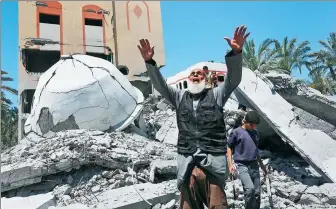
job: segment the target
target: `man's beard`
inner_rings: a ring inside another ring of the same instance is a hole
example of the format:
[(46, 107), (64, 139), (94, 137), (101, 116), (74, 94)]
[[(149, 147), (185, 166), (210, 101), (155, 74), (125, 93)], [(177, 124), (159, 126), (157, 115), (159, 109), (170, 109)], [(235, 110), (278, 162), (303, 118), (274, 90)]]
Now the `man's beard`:
[(193, 82), (189, 80), (189, 82), (188, 89), (190, 93), (195, 94), (201, 93), (205, 88), (206, 84), (205, 80), (204, 78), (201, 82), (200, 80), (200, 83), (193, 83)]

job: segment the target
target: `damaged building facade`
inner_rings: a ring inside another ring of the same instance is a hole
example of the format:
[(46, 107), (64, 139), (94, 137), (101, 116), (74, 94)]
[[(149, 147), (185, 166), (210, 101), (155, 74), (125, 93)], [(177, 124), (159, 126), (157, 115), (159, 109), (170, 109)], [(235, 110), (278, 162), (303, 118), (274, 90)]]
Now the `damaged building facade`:
[(101, 58), (109, 61), (116, 65), (123, 74), (126, 75), (133, 85), (142, 91), (145, 96), (151, 93), (153, 89), (146, 72), (145, 64), (139, 55), (137, 47), (138, 40), (145, 37), (150, 39), (156, 47), (156, 58), (159, 65), (165, 65), (165, 61), (161, 15), (160, 2), (142, 1), (118, 1), (114, 2), (110, 1), (96, 1), (92, 2), (78, 1), (24, 1), (19, 3), (19, 85), (18, 89), (19, 93), (19, 141), (23, 136), (23, 128), (26, 119), (31, 112), (31, 108), (36, 87), (40, 77), (43, 73), (60, 60), (61, 55), (75, 54), (79, 53)]

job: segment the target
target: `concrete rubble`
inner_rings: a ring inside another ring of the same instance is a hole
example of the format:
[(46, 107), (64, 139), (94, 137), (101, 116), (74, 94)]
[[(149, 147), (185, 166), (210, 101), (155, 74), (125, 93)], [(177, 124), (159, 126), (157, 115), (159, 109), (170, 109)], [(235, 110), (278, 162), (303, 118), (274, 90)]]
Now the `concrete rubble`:
[[(143, 104), (142, 110), (137, 119), (122, 131), (105, 131), (94, 129), (63, 130), (42, 135), (32, 131), (16, 146), (3, 152), (1, 156), (1, 186), (2, 192), (1, 209), (21, 209), (23, 205), (29, 209), (148, 209), (173, 209), (178, 208), (179, 195), (176, 186), (177, 155), (176, 151), (177, 133), (175, 111), (165, 100), (156, 96), (149, 96)], [(275, 208), (282, 209), (336, 208), (336, 184), (327, 182), (326, 178), (310, 165), (308, 160), (301, 157), (301, 153), (283, 140), (274, 129), (274, 125), (267, 122), (263, 118), (263, 122), (259, 128), (262, 132), (262, 144), (260, 152), (265, 164), (270, 167), (272, 182), (272, 195)], [(319, 129), (333, 138), (335, 131), (330, 124), (295, 106), (293, 112), (299, 116), (300, 120), (295, 121), (295, 127)], [(238, 104), (244, 102), (239, 96), (239, 91), (238, 96), (232, 95), (225, 107), (225, 116), (226, 128), (229, 132), (238, 120), (242, 119), (243, 113), (237, 110)], [(234, 181), (236, 186), (237, 200), (233, 200), (232, 182), (228, 180), (225, 188), (230, 207), (234, 204), (235, 208), (242, 209), (244, 203), (242, 186), (239, 180)], [(269, 204), (264, 181), (262, 180), (262, 209), (269, 209)], [(271, 118), (272, 113), (266, 113), (263, 109), (262, 113)], [(247, 108), (254, 108), (250, 103)]]
[(323, 95), (318, 91), (314, 89), (309, 87), (303, 82), (295, 79), (289, 75), (285, 74), (280, 74), (273, 72), (264, 75), (268, 80), (272, 82), (275, 90), (285, 99), (290, 103), (297, 107), (302, 109), (335, 126), (336, 126), (336, 96), (327, 96)]
[(2, 198), (1, 201), (1, 208), (10, 208), (17, 209), (21, 208), (30, 209), (46, 209), (51, 208), (51, 207), (56, 205), (56, 201), (55, 196), (51, 194), (51, 192), (49, 192), (49, 193), (36, 195), (27, 197), (22, 197)]
[[(31, 133), (18, 145), (2, 154), (2, 175), (1, 182), (3, 191), (2, 208), (14, 208), (7, 206), (9, 200), (19, 205), (24, 201), (30, 201), (39, 208), (44, 205), (48, 205), (47, 209), (90, 209), (97, 208), (101, 209), (118, 208), (177, 208), (178, 202), (178, 193), (175, 180), (176, 166), (176, 148), (163, 140), (155, 140), (155, 131), (160, 131), (166, 123), (168, 118), (174, 118), (174, 110), (170, 109), (161, 110), (155, 105), (159, 99), (152, 97), (147, 99), (143, 111), (148, 131), (153, 138), (149, 139), (134, 133), (127, 129), (121, 132), (106, 133), (95, 130), (69, 130), (59, 132), (47, 137), (42, 137)], [(284, 154), (265, 150), (261, 152), (266, 165), (270, 165), (272, 172), (273, 199), (276, 208), (336, 208), (336, 184), (326, 183), (320, 174), (319, 174), (292, 150)], [(229, 102), (226, 121), (228, 130), (232, 129), (233, 121), (240, 115), (239, 111), (228, 109), (236, 107), (237, 102), (232, 98)], [(243, 208), (243, 190), (239, 180), (235, 181), (238, 197), (235, 203), (235, 208)], [(230, 205), (233, 204), (232, 184), (228, 180), (226, 189)], [(263, 183), (262, 198), (262, 208), (268, 208), (268, 203), (265, 186)], [(50, 198), (39, 198), (44, 194)], [(37, 203), (34, 199), (40, 199)]]
[[(97, 165), (113, 171), (108, 171), (111, 173), (104, 173), (104, 176), (119, 176), (121, 181), (116, 183), (125, 184), (129, 181), (127, 172), (129, 168), (140, 170), (138, 169), (149, 167), (151, 161), (156, 159), (171, 160), (176, 158), (175, 148), (172, 146), (168, 146), (154, 141), (150, 141), (140, 136), (131, 133), (115, 132), (109, 134), (97, 131), (73, 130), (69, 131), (58, 132), (54, 136), (46, 138), (41, 138), (37, 141), (33, 141), (27, 138), (19, 145), (11, 150), (9, 150), (3, 154), (1, 159), (2, 165), (1, 175), (2, 191), (7, 191), (36, 183), (43, 182), (43, 177), (61, 172), (68, 172), (86, 165)], [(144, 181), (148, 180), (145, 174), (146, 172), (142, 170)], [(35, 135), (35, 140), (39, 137)], [(33, 138), (32, 133), (29, 137)]]
[(280, 95), (274, 91), (267, 81), (250, 70), (246, 68), (243, 68), (243, 73), (242, 80), (235, 93), (238, 100), (245, 100), (243, 104), (251, 107), (259, 112), (261, 116), (274, 130), (281, 138), (285, 142), (291, 146), (329, 182), (336, 182), (336, 167), (334, 163), (336, 159), (336, 141), (328, 135), (320, 130), (304, 128), (296, 121), (299, 119), (295, 113), (293, 105), (289, 103)]

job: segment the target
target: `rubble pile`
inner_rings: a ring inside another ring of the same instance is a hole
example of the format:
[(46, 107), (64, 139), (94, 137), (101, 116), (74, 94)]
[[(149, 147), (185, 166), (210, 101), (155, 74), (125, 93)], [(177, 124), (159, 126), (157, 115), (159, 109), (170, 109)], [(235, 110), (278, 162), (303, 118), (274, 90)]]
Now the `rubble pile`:
[[(96, 130), (72, 130), (62, 131), (43, 137), (30, 133), (17, 146), (5, 151), (1, 156), (2, 166), (1, 174), (2, 194), (2, 208), (8, 208), (15, 203), (20, 208), (19, 202), (27, 201), (26, 205), (35, 203), (31, 208), (66, 209), (74, 208), (81, 209), (143, 208), (168, 209), (178, 208), (178, 192), (176, 186), (177, 155), (176, 150), (177, 132), (175, 112), (166, 101), (155, 97), (148, 97), (145, 103), (142, 113), (147, 131), (147, 138), (135, 133), (129, 128), (121, 132), (113, 132), (109, 133)], [(270, 152), (266, 150), (261, 151), (264, 163), (270, 167), (272, 179), (272, 194), (275, 208), (295, 208), (299, 209), (312, 208), (336, 208), (336, 184), (329, 184), (310, 166), (299, 156), (292, 153)], [(236, 109), (238, 105), (231, 98), (232, 108), (225, 108), (225, 115), (226, 129), (229, 130), (240, 121), (243, 116), (243, 112)], [(230, 207), (243, 208), (243, 189), (238, 179), (235, 182), (238, 199), (233, 201), (232, 181), (228, 180), (226, 190)], [(265, 184), (262, 182), (262, 208), (265, 209), (269, 207)], [(39, 202), (34, 200), (39, 198)]]
[[(270, 167), (272, 190), (272, 197), (275, 209), (286, 209), (290, 208), (294, 209), (323, 208), (336, 208), (336, 184), (332, 183), (325, 183), (324, 179), (310, 166), (298, 156), (293, 155), (288, 157), (286, 153), (280, 153), (272, 154), (266, 151), (261, 151), (264, 158), (263, 161), (265, 165)], [(235, 180), (238, 196), (238, 200), (235, 202), (236, 208), (243, 208), (243, 189), (239, 180)], [(262, 196), (261, 204), (261, 208), (269, 208), (269, 204), (265, 182), (262, 179), (262, 188), (261, 192)], [(228, 182), (226, 187), (229, 198), (233, 198), (232, 182)], [(262, 172), (260, 169), (260, 174), (262, 177)], [(229, 204), (233, 204), (232, 199)]]
[(226, 110), (228, 109), (224, 110), (224, 115), (225, 119), (224, 119), (226, 126), (226, 131), (228, 131), (228, 132), (233, 128), (241, 125), (243, 119), (245, 115), (245, 112), (242, 110)]
[[(270, 168), (270, 172), (272, 188), (272, 198), (275, 209), (318, 209), (329, 209), (336, 208), (336, 183), (325, 183), (324, 179), (310, 166), (298, 156), (294, 155), (289, 156), (285, 153), (269, 153), (271, 152), (261, 150), (261, 154), (265, 165)], [(244, 209), (244, 192), (240, 180), (235, 180), (234, 182), (236, 190), (237, 198), (234, 202), (233, 195), (233, 182), (227, 181), (225, 189), (230, 209), (234, 205), (236, 209)], [(262, 177), (261, 198), (261, 209), (270, 209), (266, 185), (263, 177)], [(260, 175), (262, 176), (262, 172), (260, 169)]]
[[(2, 196), (14, 197), (15, 196), (28, 196), (33, 194), (42, 193), (52, 190), (56, 186), (55, 190), (65, 195), (69, 195), (74, 198), (81, 199), (86, 203), (86, 195), (133, 184), (155, 181), (155, 174), (156, 170), (151, 168), (151, 162), (155, 160), (176, 160), (175, 147), (149, 140), (141, 136), (131, 133), (118, 132), (106, 133), (99, 131), (77, 130), (59, 132), (52, 136), (45, 138), (40, 137), (32, 133), (17, 146), (9, 150), (2, 154), (2, 176), (1, 180), (2, 186), (2, 191), (9, 191)], [(22, 169), (28, 169), (30, 171), (22, 174)], [(64, 197), (59, 200), (64, 203)]]
[(146, 99), (143, 110), (142, 109), (144, 120), (145, 118), (148, 137), (148, 138), (153, 139), (157, 139), (156, 137), (157, 133), (161, 128), (161, 127), (165, 125), (166, 121), (171, 119), (172, 116), (175, 116), (175, 113), (171, 108), (170, 104), (164, 99), (151, 95)]

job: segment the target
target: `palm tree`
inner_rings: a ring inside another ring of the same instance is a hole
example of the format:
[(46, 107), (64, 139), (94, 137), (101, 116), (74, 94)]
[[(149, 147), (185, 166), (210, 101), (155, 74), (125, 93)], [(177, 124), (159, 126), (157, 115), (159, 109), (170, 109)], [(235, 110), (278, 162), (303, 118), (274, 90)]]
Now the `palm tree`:
[(6, 71), (2, 71), (1, 69), (1, 104), (4, 103), (6, 105), (10, 105), (13, 103), (10, 100), (5, 97), (4, 91), (6, 91), (13, 94), (17, 95), (18, 93), (18, 91), (17, 90), (10, 87), (2, 83), (5, 82), (13, 81), (14, 80), (10, 77), (6, 76), (8, 73)]
[(1, 91), (1, 106), (8, 106), (12, 105), (12, 101), (11, 100), (6, 98), (3, 91)]
[(11, 147), (17, 144), (18, 138), (18, 128), (17, 130), (18, 122), (18, 109), (15, 107), (3, 107), (2, 105), (1, 110), (1, 137), (2, 149), (7, 149), (5, 148)]
[(276, 62), (276, 52), (277, 52), (274, 47), (270, 46), (275, 43), (274, 41), (270, 39), (265, 39), (260, 45), (257, 51), (253, 40), (250, 40), (245, 43), (243, 53), (243, 65), (248, 68), (254, 71), (257, 70), (261, 72), (261, 73), (265, 73), (271, 70), (275, 70)]
[(275, 44), (275, 47), (277, 51), (277, 68), (281, 71), (285, 73), (290, 74), (294, 71), (292, 70), (298, 69), (301, 75), (301, 73), (302, 67), (307, 65), (308, 63), (309, 65), (309, 56), (308, 52), (312, 49), (309, 46), (309, 42), (307, 41), (302, 42), (297, 44), (297, 40), (298, 39), (294, 38), (289, 41), (287, 36), (286, 36), (281, 44), (276, 40), (274, 40)]
[(329, 34), (329, 38), (325, 41), (321, 40), (319, 42), (322, 47), (323, 48), (319, 51), (311, 54), (312, 59), (313, 58), (312, 62), (317, 63), (319, 63), (319, 68), (314, 69), (320, 72), (321, 70), (324, 75), (326, 72), (329, 72), (332, 79), (336, 81), (336, 33), (334, 32), (333, 32)]
[(16, 144), (17, 143), (18, 135), (18, 128), (17, 130), (18, 122), (18, 111), (16, 107), (11, 107), (12, 103), (11, 100), (7, 99), (5, 96), (5, 91), (17, 95), (18, 91), (4, 84), (3, 82), (10, 82), (14, 80), (12, 78), (7, 76), (7, 72), (1, 70), (1, 124), (1, 142), (3, 146), (0, 147), (5, 148), (7, 148), (12, 146)]
[(336, 93), (336, 82), (335, 82), (331, 79), (325, 76), (321, 70), (317, 70), (315, 69), (320, 69), (320, 64), (316, 63), (313, 64), (311, 63), (307, 66), (309, 71), (310, 71), (309, 76), (312, 80), (313, 81), (309, 83), (309, 86), (319, 91), (323, 94), (326, 94), (331, 95)]

